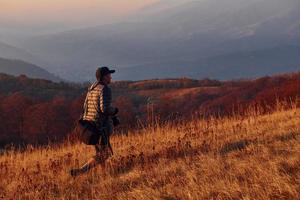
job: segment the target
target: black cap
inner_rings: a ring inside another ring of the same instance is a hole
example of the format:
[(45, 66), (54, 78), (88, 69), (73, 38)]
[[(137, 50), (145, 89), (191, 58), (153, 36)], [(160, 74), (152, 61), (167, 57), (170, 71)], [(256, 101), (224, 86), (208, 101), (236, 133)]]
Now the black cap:
[(115, 72), (115, 70), (110, 70), (108, 67), (104, 66), (105, 67), (101, 67), (96, 70), (96, 76), (97, 80), (101, 80), (105, 75), (110, 74)]

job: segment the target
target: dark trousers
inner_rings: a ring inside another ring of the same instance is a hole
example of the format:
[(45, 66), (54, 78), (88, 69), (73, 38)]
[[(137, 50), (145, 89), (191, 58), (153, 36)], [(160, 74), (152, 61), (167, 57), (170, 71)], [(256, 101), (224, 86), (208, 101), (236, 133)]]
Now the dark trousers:
[(100, 127), (96, 125), (97, 128), (100, 133), (100, 137), (98, 142), (95, 146), (96, 155), (94, 157), (98, 164), (99, 163), (104, 163), (113, 153), (112, 148), (110, 142), (110, 135), (106, 128)]

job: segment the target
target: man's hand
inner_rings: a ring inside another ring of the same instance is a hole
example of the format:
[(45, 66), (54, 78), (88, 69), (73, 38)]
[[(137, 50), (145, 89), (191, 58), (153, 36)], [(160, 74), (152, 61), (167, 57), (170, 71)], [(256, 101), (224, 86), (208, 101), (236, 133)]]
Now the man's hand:
[(119, 110), (118, 108), (115, 108), (115, 110), (113, 114), (113, 116), (114, 116), (118, 114)]

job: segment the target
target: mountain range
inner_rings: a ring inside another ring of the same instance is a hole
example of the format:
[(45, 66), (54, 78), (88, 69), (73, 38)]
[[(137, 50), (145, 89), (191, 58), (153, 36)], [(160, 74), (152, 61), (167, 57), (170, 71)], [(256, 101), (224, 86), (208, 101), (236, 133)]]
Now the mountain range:
[(32, 54), (45, 62), (46, 69), (69, 80), (84, 81), (93, 79), (95, 68), (100, 65), (108, 65), (120, 71), (115, 75), (115, 79), (126, 79), (137, 80), (149, 78), (164, 78), (188, 76), (199, 79), (205, 77), (221, 79), (228, 79), (266, 75), (280, 72), (300, 69), (299, 53), (300, 41), (300, 0), (229, 0), (223, 1), (215, 0), (183, 1), (161, 1), (129, 17), (123, 22), (35, 37), (25, 41), (20, 45)]
[(0, 73), (3, 73), (17, 76), (20, 75), (25, 75), (32, 78), (36, 78), (45, 79), (57, 82), (62, 81), (60, 78), (50, 73), (44, 69), (40, 67), (33, 64), (29, 63), (19, 60), (15, 60), (0, 58)]
[(16, 59), (23, 60), (29, 62), (39, 64), (43, 62), (41, 60), (24, 49), (19, 47), (17, 47), (13, 45), (8, 44), (0, 41), (0, 57), (10, 59)]

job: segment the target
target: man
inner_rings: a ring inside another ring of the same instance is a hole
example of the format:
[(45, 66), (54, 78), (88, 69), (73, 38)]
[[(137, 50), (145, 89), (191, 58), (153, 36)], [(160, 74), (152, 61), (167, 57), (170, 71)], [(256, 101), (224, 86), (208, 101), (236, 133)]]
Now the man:
[(112, 107), (111, 105), (112, 97), (111, 90), (108, 86), (111, 82), (111, 74), (115, 72), (115, 70), (111, 70), (107, 67), (101, 67), (96, 70), (96, 76), (97, 80), (89, 89), (85, 100), (84, 107), (83, 119), (94, 125), (97, 129), (101, 135), (98, 144), (95, 145), (96, 155), (86, 162), (81, 168), (77, 169), (73, 169), (69, 172), (72, 176), (76, 176), (81, 174), (87, 172), (98, 164), (104, 164), (105, 162), (113, 153), (110, 145), (109, 138), (113, 131), (113, 120), (114, 116), (118, 113), (118, 108)]

